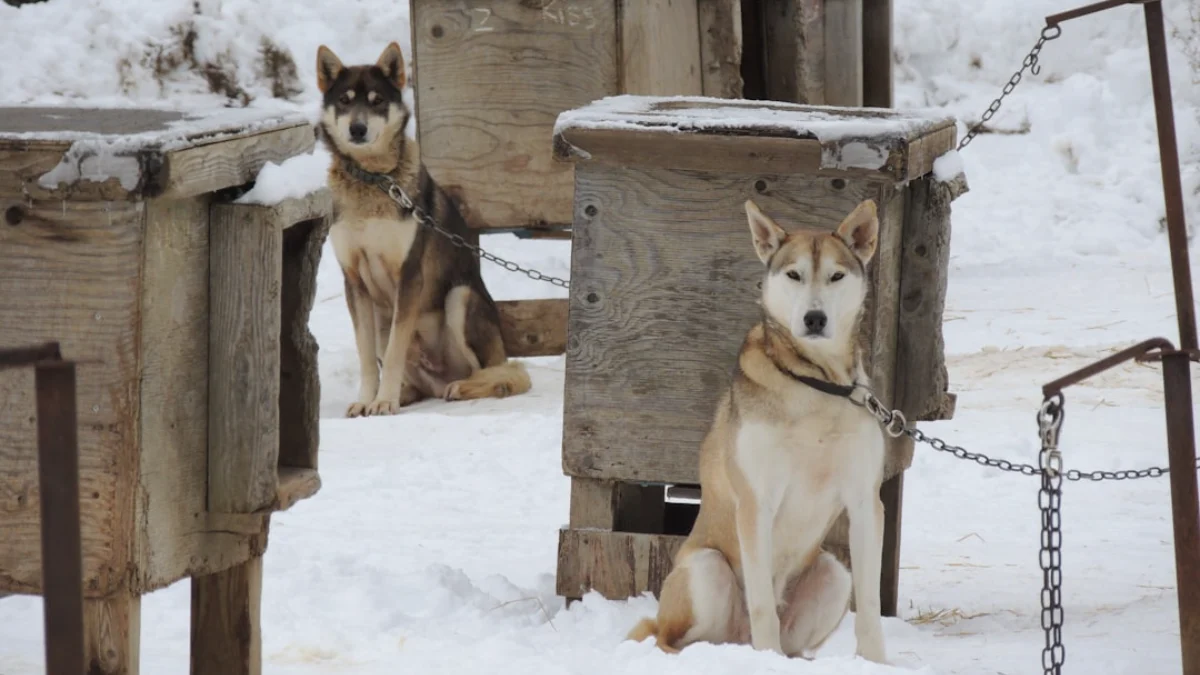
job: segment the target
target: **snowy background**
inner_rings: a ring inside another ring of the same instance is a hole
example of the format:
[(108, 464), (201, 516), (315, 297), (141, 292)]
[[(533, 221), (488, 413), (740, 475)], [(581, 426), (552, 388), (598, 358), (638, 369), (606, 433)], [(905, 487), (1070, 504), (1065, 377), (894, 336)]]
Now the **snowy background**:
[[(655, 611), (652, 597), (614, 603), (593, 596), (567, 610), (554, 593), (555, 539), (568, 514), (568, 484), (559, 464), (563, 358), (529, 359), (534, 390), (513, 400), (422, 404), (394, 418), (341, 419), (355, 389), (353, 338), (332, 253), (326, 250), (312, 325), (321, 346), (323, 491), (273, 519), (262, 606), (264, 671), (273, 675), (431, 673), (729, 673), (1038, 673), (1041, 649), (1036, 480), (983, 469), (919, 447), (905, 485), (900, 617), (885, 622), (894, 669), (854, 660), (850, 617), (814, 662), (792, 661), (740, 647), (696, 646), (675, 657), (621, 639), (637, 618)], [(1129, 6), (1072, 22), (1044, 50), (1042, 75), (1025, 79), (991, 123), (1001, 134), (980, 135), (961, 156), (972, 190), (955, 202), (946, 337), (952, 388), (959, 395), (956, 419), (922, 427), (976, 451), (1027, 462), (1036, 458), (1034, 414), (1043, 382), (1145, 337), (1177, 338), (1142, 14)], [(16, 9), (0, 3), (0, 102), (199, 106), (234, 104), (316, 113), (315, 49), (326, 42), (347, 62), (373, 61), (391, 39), (410, 53), (406, 1), (53, 0)], [(1067, 672), (1073, 673), (1171, 673), (1180, 669), (1167, 481), (1067, 485), (1064, 501)], [(976, 120), (1034, 44), (1045, 15), (1083, 4), (1068, 0), (897, 0), (895, 10), (897, 106), (941, 109), (968, 122)], [(1166, 464), (1161, 382), (1155, 367), (1129, 365), (1070, 392), (1063, 447), (1068, 468), (1117, 469)], [(1166, 1), (1176, 115), (1190, 220), (1196, 221), (1200, 181), (1200, 41), (1198, 0)], [(141, 670), (152, 675), (187, 674), (189, 591), (184, 582), (143, 598)], [(0, 599), (0, 675), (42, 673), (41, 604), (36, 597)], [(568, 272), (569, 242), (523, 242), (506, 235), (483, 239), (496, 253), (561, 277)], [(559, 290), (487, 265), (484, 276), (498, 298), (556, 297)], [(318, 180), (326, 158), (319, 153), (273, 175), (274, 190)]]

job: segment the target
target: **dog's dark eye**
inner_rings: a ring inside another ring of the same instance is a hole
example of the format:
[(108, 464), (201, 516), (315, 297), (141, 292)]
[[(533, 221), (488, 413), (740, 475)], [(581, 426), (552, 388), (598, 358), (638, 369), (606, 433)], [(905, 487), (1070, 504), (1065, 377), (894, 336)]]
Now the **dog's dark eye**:
[(831, 282), (836, 282), (844, 278), (845, 274), (839, 271), (833, 274), (830, 279)]
[(797, 271), (793, 270), (789, 270), (786, 274), (791, 279), (795, 281), (801, 281), (801, 275)]
[(341, 95), (339, 102), (343, 105), (349, 105), (352, 101), (352, 95), (348, 92)]

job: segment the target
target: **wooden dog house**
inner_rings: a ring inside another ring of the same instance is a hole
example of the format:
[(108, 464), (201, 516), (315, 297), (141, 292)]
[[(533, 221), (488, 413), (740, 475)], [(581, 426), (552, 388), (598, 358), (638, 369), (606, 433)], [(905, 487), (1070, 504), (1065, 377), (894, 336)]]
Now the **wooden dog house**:
[[(698, 493), (698, 452), (717, 400), (727, 386), (744, 333), (760, 318), (758, 286), (763, 271), (750, 242), (743, 204), (750, 197), (782, 225), (833, 229), (864, 197), (877, 200), (881, 223), (879, 249), (868, 269), (872, 282), (861, 340), (876, 395), (914, 420), (949, 419), (954, 399), (947, 391), (941, 327), (948, 260), (950, 185), (933, 179), (932, 162), (955, 146), (954, 121), (882, 110), (825, 107), (761, 101), (619, 96), (561, 114), (553, 137), (558, 158), (575, 163), (573, 246), (564, 398), (563, 469), (572, 481), (569, 525), (561, 531), (557, 583), (558, 594), (574, 599), (593, 589), (612, 599), (650, 591), (657, 593), (694, 515), (664, 501), (665, 487)], [(912, 457), (911, 441), (890, 441), (883, 494), (887, 515), (883, 588), (885, 612), (895, 613), (902, 476)], [(846, 560), (845, 515), (826, 542)]]
[[(140, 595), (192, 577), (193, 675), (240, 675), (260, 672), (259, 592), (270, 514), (317, 492), (319, 386), (315, 342), (307, 327), (330, 206), (327, 191), (267, 208), (230, 202), (267, 161), (279, 162), (313, 148), (313, 127), (301, 117), (222, 109), (204, 116), (157, 110), (0, 107), (0, 348), (56, 341), (77, 363), (79, 475), (87, 672), (96, 675), (134, 675), (138, 670)], [(42, 593), (33, 372), (27, 369), (0, 373), (0, 593)]]

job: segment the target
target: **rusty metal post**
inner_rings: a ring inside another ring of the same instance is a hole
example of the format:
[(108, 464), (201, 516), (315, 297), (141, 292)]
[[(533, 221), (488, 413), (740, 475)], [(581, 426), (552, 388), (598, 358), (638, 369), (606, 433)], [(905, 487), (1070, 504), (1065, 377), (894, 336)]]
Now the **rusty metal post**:
[(84, 642), (81, 546), (75, 364), (62, 361), (39, 361), (35, 368), (39, 483), (40, 493), (43, 606), (47, 675), (79, 675), (84, 672)]
[(1144, 3), (1144, 12), (1158, 134), (1167, 226), (1171, 255), (1181, 352), (1163, 355), (1163, 363), (1175, 554), (1183, 675), (1200, 675), (1200, 499), (1197, 492), (1196, 458), (1189, 357), (1197, 348), (1197, 333), (1177, 144), (1176, 140), (1166, 38), (1161, 0)]
[(1176, 352), (1162, 356), (1170, 472), (1170, 480), (1173, 510), (1174, 543), (1183, 670), (1184, 675), (1200, 675), (1200, 512), (1195, 465), (1194, 425), (1189, 360), (1188, 354)]

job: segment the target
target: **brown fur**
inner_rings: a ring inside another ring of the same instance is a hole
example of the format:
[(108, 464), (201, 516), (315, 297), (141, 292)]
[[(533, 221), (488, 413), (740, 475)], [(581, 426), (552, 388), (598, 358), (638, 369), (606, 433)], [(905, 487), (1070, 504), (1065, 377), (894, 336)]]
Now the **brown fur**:
[[(842, 511), (824, 502), (846, 485), (856, 500), (851, 527), (857, 527), (865, 570), (875, 554), (869, 528), (882, 525), (881, 511), (863, 505), (877, 499), (882, 470), (882, 434), (869, 415), (840, 398), (819, 392), (796, 380), (800, 375), (842, 385), (867, 382), (856, 343), (862, 316), (860, 296), (820, 296), (840, 302), (839, 329), (832, 339), (800, 339), (769, 310), (767, 283), (763, 284), (764, 320), (749, 329), (739, 350), (733, 382), (720, 400), (700, 452), (700, 478), (703, 494), (699, 515), (661, 589), (658, 617), (642, 619), (627, 635), (638, 642), (653, 635), (660, 650), (675, 652), (698, 640), (751, 643), (756, 610), (752, 598), (767, 598), (760, 591), (750, 594), (751, 581), (761, 590), (764, 577), (748, 578), (748, 570), (789, 576), (765, 580), (783, 594), (781, 606), (772, 591), (769, 607), (758, 603), (759, 611), (776, 612), (780, 635), (758, 634), (754, 646), (764, 648), (774, 642), (790, 655), (798, 656), (823, 644), (848, 608), (850, 574), (819, 545)], [(798, 269), (797, 263), (812, 260), (806, 271), (832, 288), (837, 272), (866, 283), (865, 265), (875, 252), (878, 225), (874, 202), (867, 201), (854, 210), (834, 232), (797, 231), (787, 234), (748, 202), (747, 210), (756, 249), (770, 277)], [(761, 514), (759, 485), (770, 485), (775, 461), (793, 462), (783, 478), (802, 481), (808, 487), (797, 497)], [(855, 619), (860, 648), (872, 660), (884, 659), (876, 607)], [(802, 523), (795, 544), (778, 543), (774, 529), (782, 523)], [(761, 543), (767, 546), (769, 568), (749, 566)], [(760, 518), (766, 518), (769, 539), (760, 539)], [(792, 556), (777, 564), (775, 554)], [(705, 572), (692, 581), (695, 568)]]
[[(420, 163), (418, 146), (403, 133), (411, 115), (400, 94), (405, 84), (404, 63), (398, 45), (392, 42), (373, 65), (346, 66), (324, 45), (317, 51), (318, 84), (325, 98), (319, 136), (334, 156), (327, 180), (335, 199), (335, 221), (330, 235), (343, 273), (347, 305), (355, 332), (363, 381), (358, 400), (348, 409), (348, 416), (394, 414), (399, 408), (430, 396), (450, 400), (509, 396), (527, 392), (532, 384), (522, 364), (508, 360), (501, 337), (499, 312), (481, 277), (477, 256), (417, 222), (412, 212), (400, 212), (395, 202), (378, 187), (361, 181), (346, 168), (348, 160), (367, 172), (388, 175), (441, 228), (464, 238), (472, 236), (458, 210)], [(355, 126), (366, 133), (357, 141), (353, 136)]]

